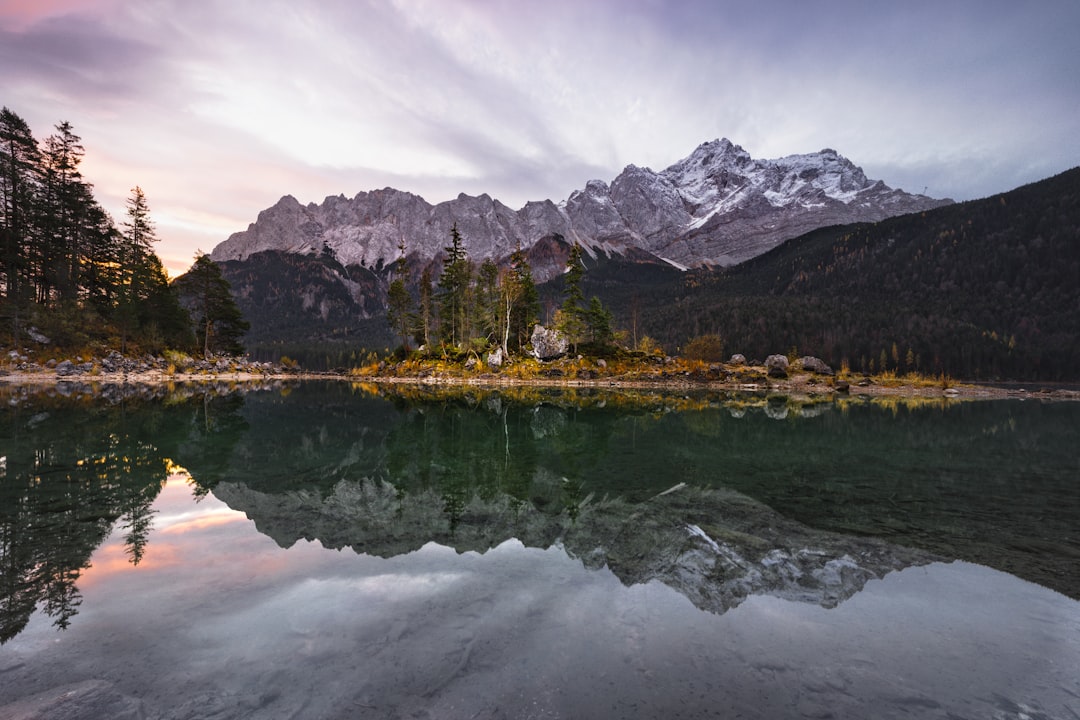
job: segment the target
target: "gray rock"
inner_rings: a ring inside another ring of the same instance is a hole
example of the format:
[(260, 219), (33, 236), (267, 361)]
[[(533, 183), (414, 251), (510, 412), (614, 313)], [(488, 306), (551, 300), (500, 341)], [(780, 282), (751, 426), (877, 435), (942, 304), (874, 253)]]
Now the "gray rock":
[(75, 374), (77, 370), (75, 364), (69, 360), (65, 360), (60, 362), (55, 366), (56, 374), (61, 377), (68, 376)]
[(35, 327), (30, 327), (26, 332), (28, 336), (35, 342), (45, 345), (49, 344), (51, 341), (48, 337), (44, 335)]
[(476, 357), (470, 356), (465, 364), (465, 370), (472, 370), (476, 368), (478, 361)]
[(830, 366), (822, 360), (816, 357), (810, 356), (805, 356), (800, 359), (801, 367), (805, 370), (818, 374), (832, 376), (834, 373)]
[(531, 354), (539, 360), (544, 361), (553, 360), (566, 354), (568, 347), (567, 339), (562, 333), (555, 329), (549, 329), (539, 324), (534, 327), (531, 339), (532, 349)]
[(788, 377), (789, 362), (786, 356), (778, 354), (774, 354), (767, 357), (765, 362), (765, 366), (769, 377), (782, 379)]
[(745, 356), (739, 353), (732, 355), (729, 361), (729, 364), (736, 365), (746, 365), (747, 361)]
[(504, 358), (501, 346), (487, 354), (487, 365), (494, 370), (500, 369), (503, 364)]

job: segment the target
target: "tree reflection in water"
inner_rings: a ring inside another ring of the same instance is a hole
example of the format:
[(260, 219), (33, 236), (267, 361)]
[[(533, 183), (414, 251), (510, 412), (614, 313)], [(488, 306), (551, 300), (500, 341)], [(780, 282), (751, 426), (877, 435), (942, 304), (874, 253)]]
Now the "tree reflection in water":
[[(1069, 529), (1079, 526), (1075, 455), (1076, 405), (920, 402), (883, 408), (855, 400), (802, 402), (728, 395), (681, 396), (530, 389), (499, 390), (407, 388), (369, 390), (340, 383), (307, 383), (241, 394), (228, 387), (157, 389), (145, 397), (39, 397), (3, 403), (0, 418), (0, 640), (6, 641), (23, 629), (37, 606), (65, 628), (80, 606), (77, 582), (96, 548), (114, 528), (123, 533), (129, 562), (140, 563), (153, 525), (153, 503), (172, 469), (186, 468), (196, 498), (211, 492), (252, 517), (260, 531), (287, 547), (301, 538), (381, 556), (409, 552), (429, 542), (480, 552), (512, 537), (542, 548), (557, 543), (591, 567), (606, 565), (628, 584), (658, 578), (694, 598), (699, 607), (720, 611), (756, 589), (741, 578), (776, 587), (781, 569), (813, 574), (846, 554), (860, 558), (864, 578), (936, 556), (973, 560), (1043, 584), (1075, 598), (1080, 594), (1072, 567), (1078, 549)], [(843, 599), (825, 585), (813, 602)], [(829, 550), (817, 560), (799, 552), (810, 545)]]
[[(67, 628), (82, 602), (77, 583), (83, 571), (89, 567), (92, 554), (115, 528), (123, 532), (126, 556), (136, 566), (143, 557), (153, 523), (152, 506), (174, 466), (172, 459), (186, 447), (216, 448), (222, 444), (207, 441), (209, 435), (227, 434), (233, 443), (247, 427), (237, 413), (244, 401), (240, 394), (219, 397), (212, 392), (200, 397), (176, 397), (170, 404), (130, 397), (114, 403), (45, 395), (35, 397), (32, 404), (6, 403), (0, 413), (0, 437), (4, 454), (0, 469), (0, 644), (21, 632), (39, 605), (59, 629)], [(212, 477), (224, 469), (221, 453), (202, 452), (197, 463)]]

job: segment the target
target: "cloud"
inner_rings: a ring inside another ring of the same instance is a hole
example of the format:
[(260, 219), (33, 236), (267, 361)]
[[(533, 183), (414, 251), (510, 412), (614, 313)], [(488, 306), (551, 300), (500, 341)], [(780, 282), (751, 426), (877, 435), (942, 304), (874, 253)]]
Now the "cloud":
[(891, 185), (964, 199), (1009, 189), (1080, 163), (1080, 64), (1069, 33), (1080, 24), (1080, 4), (1059, 0), (1032, 5), (964, 0), (944, 4), (919, 0), (895, 6), (841, 0), (829, 3), (626, 0), (577, 1), (431, 0), (288, 2), (284, 0), (58, 0), (30, 3), (0, 1), (0, 100), (26, 118), (40, 138), (59, 120), (70, 120), (88, 148), (84, 169), (106, 207), (118, 214), (131, 186), (142, 185), (159, 222), (160, 252), (173, 270), (189, 262), (196, 246), (207, 251), (287, 192), (306, 202), (388, 186), (424, 195), (431, 202), (484, 191), (516, 208), (531, 199), (562, 199), (590, 178), (611, 179), (628, 163), (665, 168), (706, 140), (726, 136), (760, 158), (834, 148)]

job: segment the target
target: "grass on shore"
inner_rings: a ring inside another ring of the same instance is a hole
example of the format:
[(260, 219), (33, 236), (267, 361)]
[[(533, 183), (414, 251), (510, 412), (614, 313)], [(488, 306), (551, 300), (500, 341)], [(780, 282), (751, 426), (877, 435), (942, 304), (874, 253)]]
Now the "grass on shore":
[(804, 370), (798, 362), (792, 363), (786, 377), (770, 377), (765, 365), (707, 361), (656, 354), (619, 354), (613, 357), (599, 358), (580, 355), (542, 362), (531, 357), (516, 357), (498, 367), (490, 367), (479, 355), (471, 354), (463, 361), (437, 357), (426, 357), (414, 353), (402, 360), (369, 358), (364, 364), (350, 369), (348, 374), (355, 379), (383, 379), (387, 378), (461, 380), (478, 379), (526, 382), (597, 381), (652, 383), (724, 383), (765, 386), (787, 382), (798, 382), (828, 390), (844, 389), (853, 385), (876, 385), (887, 388), (947, 389), (956, 385), (953, 379), (944, 374), (937, 376), (911, 372), (901, 375), (892, 370), (872, 375), (852, 372), (846, 366), (834, 374), (819, 374)]

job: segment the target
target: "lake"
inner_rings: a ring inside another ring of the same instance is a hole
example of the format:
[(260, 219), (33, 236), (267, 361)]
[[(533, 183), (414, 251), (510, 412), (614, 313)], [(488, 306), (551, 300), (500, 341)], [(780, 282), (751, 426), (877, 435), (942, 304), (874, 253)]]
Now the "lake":
[(710, 393), (668, 394), (505, 388), (496, 391), (308, 382), (243, 391), (226, 385), (159, 387), (140, 393), (70, 384), (48, 392), (3, 388), (0, 421), (0, 719), (443, 718), (1080, 718), (1080, 402), (806, 399)]

